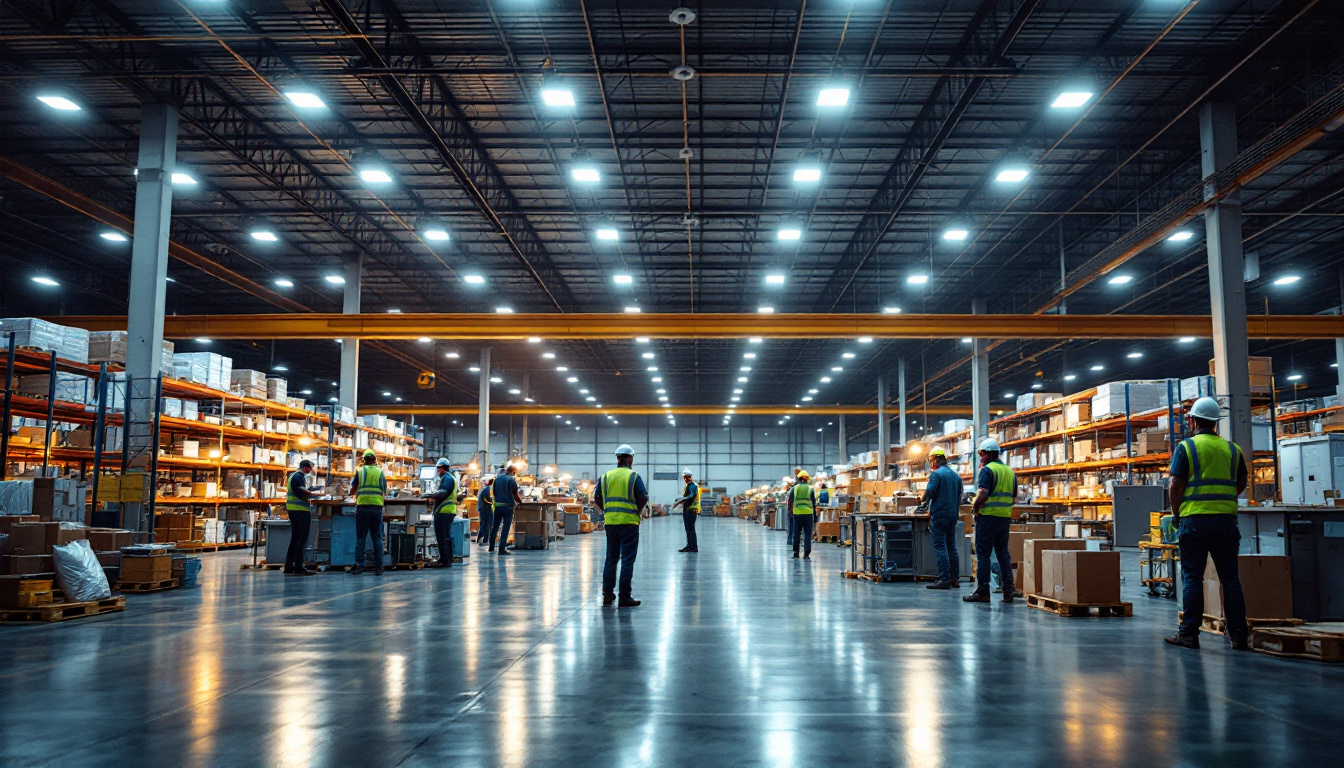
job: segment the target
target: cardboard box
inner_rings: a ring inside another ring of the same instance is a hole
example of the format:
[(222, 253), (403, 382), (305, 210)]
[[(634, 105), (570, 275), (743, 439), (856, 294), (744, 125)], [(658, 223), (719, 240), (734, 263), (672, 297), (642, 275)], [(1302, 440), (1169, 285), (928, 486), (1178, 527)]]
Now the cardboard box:
[(28, 575), (54, 573), (54, 563), (51, 555), (6, 555), (0, 558), (0, 568), (5, 574), (16, 575)]
[(94, 553), (100, 564), (105, 567), (119, 567), (122, 556), (119, 551), (99, 551)]
[(15, 555), (42, 555), (49, 554), (50, 550), (47, 540), (47, 524), (38, 522), (12, 525), (9, 532), (9, 538), (8, 551)]
[(89, 528), (86, 532), (91, 547), (95, 552), (110, 551), (119, 551), (121, 547), (133, 545), (133, 533), (127, 530), (106, 528)]
[(172, 557), (169, 553), (160, 555), (126, 555), (121, 557), (121, 580), (127, 582), (152, 582), (168, 580), (171, 576)]
[(1066, 539), (1038, 538), (1024, 541), (1022, 563), (1018, 571), (1022, 576), (1021, 590), (1027, 594), (1043, 594), (1044, 585), (1042, 569), (1045, 552), (1050, 550), (1065, 551), (1085, 550), (1086, 543), (1079, 539)]
[(1049, 590), (1049, 594), (1038, 593), (1067, 604), (1112, 604), (1120, 602), (1120, 553), (1065, 550), (1046, 550), (1044, 554), (1041, 579), (1043, 589)]
[[(1284, 556), (1252, 555), (1239, 555), (1238, 560), (1238, 572), (1245, 598), (1247, 617), (1251, 619), (1275, 619), (1292, 618), (1291, 558)], [(1220, 580), (1210, 557), (1206, 564), (1204, 580), (1205, 615), (1225, 618)]]
[(53, 584), (52, 580), (46, 579), (28, 579), (21, 576), (0, 576), (0, 609), (15, 609), (28, 608), (51, 602), (51, 596)]

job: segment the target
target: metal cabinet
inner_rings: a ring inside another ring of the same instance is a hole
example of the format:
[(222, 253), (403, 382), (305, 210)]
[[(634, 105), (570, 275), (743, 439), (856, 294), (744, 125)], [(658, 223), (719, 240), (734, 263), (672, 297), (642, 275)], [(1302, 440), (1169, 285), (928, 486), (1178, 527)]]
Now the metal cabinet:
[(1324, 505), (1330, 503), (1329, 499), (1344, 495), (1344, 434), (1327, 434), (1285, 438), (1280, 441), (1280, 460), (1279, 471), (1281, 499), (1284, 504)]

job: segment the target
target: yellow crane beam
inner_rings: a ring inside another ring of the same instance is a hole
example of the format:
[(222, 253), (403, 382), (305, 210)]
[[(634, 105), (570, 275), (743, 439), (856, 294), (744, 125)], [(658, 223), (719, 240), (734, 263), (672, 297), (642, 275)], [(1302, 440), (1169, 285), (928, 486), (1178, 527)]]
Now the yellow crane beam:
[[(1103, 315), (823, 314), (809, 313), (764, 315), (753, 313), (694, 314), (684, 313), (650, 314), (516, 314), (446, 313), (372, 314), (298, 313), (246, 315), (182, 315), (165, 317), (164, 335), (169, 338), (208, 337), (214, 339), (315, 339), (412, 340), (424, 337), (448, 340), (520, 340), (535, 336), (551, 340), (614, 340), (644, 337), (664, 339), (734, 339), (754, 337), (786, 339), (874, 338), (881, 339), (976, 337), (998, 339), (1113, 339), (1211, 337), (1211, 319), (1205, 315)], [(1344, 315), (1255, 315), (1246, 320), (1251, 339), (1330, 339), (1344, 337)], [(62, 316), (51, 320), (91, 330), (125, 330), (125, 316)]]
[[(730, 412), (726, 406), (701, 405), (664, 407), (659, 405), (614, 405), (601, 408), (551, 405), (503, 405), (490, 407), (490, 416), (547, 416), (666, 415), (681, 416), (704, 415), (722, 416)], [(877, 417), (876, 405), (758, 405), (754, 406), (738, 406), (732, 409), (733, 415), (851, 415)], [(391, 416), (477, 416), (478, 408), (474, 405), (394, 405), (368, 404), (358, 408), (360, 414), (381, 414)], [(940, 404), (909, 410), (908, 414), (913, 416), (925, 413), (937, 415), (969, 415), (972, 407)], [(895, 417), (895, 407), (889, 407), (888, 414)]]

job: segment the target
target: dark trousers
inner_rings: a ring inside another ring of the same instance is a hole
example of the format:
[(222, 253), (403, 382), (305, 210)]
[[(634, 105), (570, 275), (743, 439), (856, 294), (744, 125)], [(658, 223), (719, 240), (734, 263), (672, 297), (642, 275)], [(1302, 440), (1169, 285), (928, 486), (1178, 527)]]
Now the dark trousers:
[(455, 518), (455, 514), (443, 513), (434, 513), (434, 532), (439, 551), (440, 560), (448, 567), (452, 566), (454, 551), (451, 535), (452, 528)]
[(956, 534), (959, 518), (955, 515), (937, 515), (930, 518), (932, 542), (936, 563), (939, 573), (939, 580), (950, 583), (958, 581), (960, 568), (958, 544)]
[(620, 562), (619, 595), (623, 597), (630, 597), (631, 593), (633, 570), (637, 554), (639, 538), (639, 524), (606, 524), (605, 529), (607, 540), (606, 555), (603, 572), (603, 584), (604, 594), (614, 593), (617, 585), (617, 563)]
[(686, 534), (687, 548), (692, 551), (698, 551), (698, 541), (696, 533), (696, 524), (699, 514), (699, 510), (683, 510), (683, 520)]
[(372, 539), (372, 567), (376, 570), (381, 570), (383, 566), (382, 556), (383, 552), (382, 527), (383, 510), (382, 506), (362, 505), (356, 508), (356, 536), (355, 561), (357, 567), (363, 567), (366, 561), (365, 554), (365, 541), (367, 536)]
[(1221, 584), (1228, 636), (1244, 635), (1248, 632), (1244, 595), (1238, 572), (1238, 556), (1240, 536), (1236, 515), (1219, 514), (1184, 516), (1180, 518), (1179, 539), (1183, 587), (1183, 619), (1179, 629), (1183, 635), (1198, 636), (1204, 610), (1203, 580), (1207, 561), (1211, 556)]
[(508, 538), (514, 511), (513, 507), (496, 507), (493, 512), (492, 526), (487, 541), (487, 550), (494, 549), (497, 533), (500, 551), (504, 550)]
[(291, 525), (290, 540), (287, 551), (284, 569), (286, 571), (297, 570), (303, 568), (304, 562), (304, 554), (311, 527), (311, 511), (289, 510), (287, 512)]
[(786, 545), (793, 545), (796, 539), (796, 525), (795, 516), (789, 510), (785, 509), (785, 514), (788, 514), (787, 529), (787, 536)]
[(1009, 552), (1010, 529), (1011, 521), (1009, 517), (982, 514), (975, 517), (975, 536), (977, 567), (977, 580), (978, 588), (988, 590), (991, 576), (991, 553), (996, 555), (1005, 590), (1013, 589), (1013, 574)]
[(478, 543), (485, 543), (489, 537), (491, 527), (493, 523), (493, 511), (488, 507), (482, 508), (478, 507), (478, 530), (476, 536)]
[(812, 535), (815, 518), (814, 514), (791, 514), (794, 531), (794, 536), (792, 545), (794, 554), (798, 554), (800, 542), (804, 545), (804, 554), (809, 555), (812, 547)]

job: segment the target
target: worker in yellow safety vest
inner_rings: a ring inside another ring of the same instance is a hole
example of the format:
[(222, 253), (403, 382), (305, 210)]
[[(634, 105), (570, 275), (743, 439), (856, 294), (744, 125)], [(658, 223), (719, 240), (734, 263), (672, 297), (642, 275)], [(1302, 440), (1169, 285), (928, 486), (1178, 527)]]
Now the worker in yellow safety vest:
[(1221, 584), (1227, 638), (1235, 650), (1250, 650), (1249, 635), (1243, 589), (1239, 579), (1238, 562), (1240, 535), (1238, 524), (1238, 497), (1247, 488), (1249, 473), (1241, 447), (1216, 434), (1222, 409), (1214, 398), (1202, 397), (1193, 402), (1187, 417), (1193, 436), (1179, 443), (1171, 455), (1169, 500), (1177, 528), (1183, 587), (1183, 619), (1175, 636), (1163, 638), (1167, 644), (1197, 650), (1204, 609), (1204, 576), (1207, 562), (1211, 557)]
[(383, 549), (382, 528), (384, 501), (387, 491), (386, 475), (377, 464), (376, 454), (370, 449), (364, 449), (362, 456), (362, 464), (357, 469), (351, 485), (350, 495), (354, 497), (356, 505), (356, 533), (355, 566), (349, 571), (353, 576), (366, 572), (365, 545), (366, 537), (372, 539), (372, 567), (374, 575), (383, 575), (382, 557)]
[(620, 563), (619, 594), (619, 607), (634, 607), (640, 605), (640, 601), (633, 599), (631, 591), (633, 570), (637, 554), (641, 513), (649, 497), (643, 478), (633, 471), (634, 449), (626, 443), (615, 450), (618, 466), (601, 477), (593, 494), (594, 504), (603, 511), (607, 545), (603, 576), (603, 606), (609, 606), (617, 602), (617, 564)]
[(451, 534), (457, 511), (457, 505), (463, 494), (459, 493), (459, 485), (451, 470), (451, 466), (448, 458), (439, 458), (436, 463), (436, 469), (438, 484), (436, 491), (428, 495), (433, 513), (433, 522), (437, 546), (439, 551), (439, 560), (429, 567), (452, 568), (454, 552)]
[(805, 471), (800, 470), (797, 475), (797, 483), (789, 490), (788, 508), (790, 519), (794, 521), (793, 550), (793, 558), (799, 558), (799, 544), (803, 542), (803, 559), (810, 560), (810, 555), (817, 502), (815, 492), (810, 483), (810, 475)]
[(969, 603), (990, 603), (991, 552), (996, 556), (1002, 585), (1003, 602), (1012, 604), (1016, 591), (1009, 550), (1011, 515), (1018, 488), (1015, 473), (1000, 461), (1000, 447), (993, 438), (987, 438), (979, 444), (978, 455), (982, 465), (977, 478), (977, 493), (973, 506), (977, 572), (977, 589), (962, 600)]
[(317, 572), (306, 569), (303, 558), (311, 528), (311, 505), (310, 500), (314, 494), (306, 485), (307, 476), (313, 472), (313, 463), (309, 460), (305, 459), (300, 462), (298, 470), (291, 474), (287, 482), (286, 512), (290, 523), (290, 539), (283, 573), (287, 575), (313, 575)]
[(686, 535), (687, 545), (679, 552), (698, 552), (698, 541), (696, 533), (696, 518), (701, 514), (701, 503), (702, 489), (694, 482), (691, 470), (687, 467), (683, 472), (683, 480), (685, 484), (682, 497), (673, 502), (673, 508), (681, 504), (683, 508), (683, 519)]

